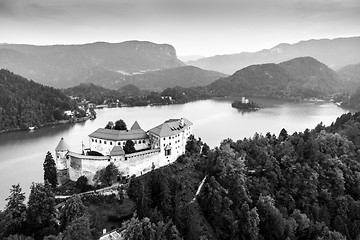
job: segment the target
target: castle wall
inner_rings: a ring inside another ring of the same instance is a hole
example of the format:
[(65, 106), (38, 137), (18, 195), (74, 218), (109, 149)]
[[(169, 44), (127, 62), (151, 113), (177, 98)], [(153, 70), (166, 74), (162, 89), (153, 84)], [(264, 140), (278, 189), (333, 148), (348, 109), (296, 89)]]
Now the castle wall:
[[(179, 133), (171, 136), (165, 137), (160, 138), (160, 145), (159, 164), (162, 166), (172, 163), (181, 155), (185, 153), (185, 148), (188, 137), (192, 134), (192, 130), (191, 126), (189, 126)], [(169, 149), (170, 147), (170, 154), (166, 153), (165, 149)]]
[[(106, 156), (110, 155), (110, 152), (114, 146), (120, 146), (124, 147), (126, 142), (126, 140), (122, 141), (117, 141), (102, 139), (94, 138), (90, 137), (89, 140), (89, 145), (91, 150), (99, 152)], [(134, 143), (134, 147), (137, 151), (149, 148), (150, 146), (150, 140), (148, 139), (139, 139), (137, 140), (132, 140)]]
[(153, 167), (156, 168), (160, 167), (159, 160), (159, 149), (151, 149), (153, 150), (148, 150), (140, 152), (125, 155), (125, 159), (120, 163), (119, 169), (123, 174), (123, 176), (127, 176), (130, 177), (133, 175), (139, 176), (147, 172), (152, 170)]

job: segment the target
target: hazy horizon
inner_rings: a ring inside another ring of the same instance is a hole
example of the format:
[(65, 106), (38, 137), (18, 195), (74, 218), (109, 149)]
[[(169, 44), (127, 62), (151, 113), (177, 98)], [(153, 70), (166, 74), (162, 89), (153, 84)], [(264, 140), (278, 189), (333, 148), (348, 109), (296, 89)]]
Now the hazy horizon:
[(281, 43), (292, 43), (313, 39), (331, 39), (345, 37), (360, 36), (360, 1), (354, 0), (276, 0), (272, 1), (258, 0), (193, 0), (176, 0), (172, 1), (160, 0), (105, 0), (101, 1), (91, 0), (65, 0), (60, 2), (53, 0), (42, 1), (38, 0), (23, 1), (19, 0), (0, 0), (0, 27), (2, 31), (0, 43), (30, 44), (37, 45), (80, 44), (98, 42), (110, 42), (114, 43), (132, 40), (146, 41), (171, 44), (177, 51), (178, 56), (196, 55), (208, 56), (246, 52), (252, 52), (271, 48)]

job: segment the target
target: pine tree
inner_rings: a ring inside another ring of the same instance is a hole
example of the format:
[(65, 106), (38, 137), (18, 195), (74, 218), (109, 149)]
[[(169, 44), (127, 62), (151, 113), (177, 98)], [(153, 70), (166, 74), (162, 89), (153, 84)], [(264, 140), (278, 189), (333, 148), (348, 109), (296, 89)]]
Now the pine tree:
[(49, 230), (54, 226), (55, 208), (54, 210), (55, 202), (55, 198), (53, 193), (51, 187), (47, 181), (45, 184), (39, 183), (33, 183), (31, 187), (31, 191), (29, 197), (27, 213), (27, 223), (31, 228), (33, 233), (35, 233), (36, 239), (41, 239), (45, 236), (51, 234), (42, 235), (48, 228)]
[(12, 189), (10, 189), (10, 196), (6, 199), (7, 203), (5, 208), (4, 215), (3, 224), (4, 222), (2, 233), (3, 235), (1, 237), (7, 236), (11, 234), (20, 233), (22, 232), (22, 229), (26, 220), (26, 206), (24, 203), (25, 197), (25, 193), (20, 191), (22, 190), (19, 184), (15, 185), (12, 185)]
[(57, 185), (58, 184), (57, 177), (56, 165), (54, 160), (50, 152), (48, 151), (43, 165), (44, 173), (44, 182), (47, 181), (50, 183), (53, 188), (55, 188)]

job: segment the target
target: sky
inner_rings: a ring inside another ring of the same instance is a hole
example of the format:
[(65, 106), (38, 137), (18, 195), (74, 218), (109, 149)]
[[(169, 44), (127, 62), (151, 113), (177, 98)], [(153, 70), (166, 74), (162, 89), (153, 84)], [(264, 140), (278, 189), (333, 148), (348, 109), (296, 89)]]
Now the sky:
[(209, 56), (245, 52), (252, 52), (273, 47), (281, 43), (295, 43), (302, 40), (360, 36), (360, 0), (355, 0), (0, 0), (0, 43), (19, 43), (39, 45), (68, 44), (80, 44), (100, 41), (109, 42), (121, 42), (129, 40), (139, 40), (171, 44), (176, 48), (178, 56), (191, 55)]

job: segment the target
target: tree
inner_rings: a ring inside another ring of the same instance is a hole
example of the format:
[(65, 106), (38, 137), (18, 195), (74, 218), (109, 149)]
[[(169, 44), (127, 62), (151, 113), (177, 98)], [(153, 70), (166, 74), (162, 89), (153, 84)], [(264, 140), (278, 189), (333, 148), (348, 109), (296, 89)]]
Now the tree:
[(90, 186), (88, 184), (88, 180), (86, 176), (82, 176), (78, 178), (75, 184), (76, 184), (76, 188), (79, 190), (81, 191), (79, 192), (84, 192), (88, 190)]
[(22, 190), (19, 184), (16, 185), (12, 185), (12, 189), (10, 191), (10, 196), (5, 200), (9, 202), (7, 202), (4, 213), (3, 222), (4, 223), (2, 232), (3, 236), (7, 236), (11, 234), (20, 233), (21, 233), (23, 229), (22, 229), (24, 224), (26, 220), (26, 206), (24, 203), (25, 197), (25, 193), (20, 191)]
[(127, 127), (125, 123), (121, 118), (120, 120), (116, 121), (115, 124), (114, 129), (117, 130), (127, 130)]
[(115, 124), (111, 121), (109, 121), (107, 125), (106, 124), (105, 129), (113, 129), (114, 125)]
[(97, 171), (94, 177), (94, 182), (98, 184), (99, 183), (105, 184), (109, 186), (111, 186), (117, 179), (120, 174), (120, 173), (117, 167), (111, 162), (109, 165), (102, 169)]
[(67, 200), (63, 209), (62, 208), (61, 223), (62, 227), (64, 228), (70, 223), (74, 220), (83, 216), (85, 212), (85, 207), (79, 195), (76, 194), (71, 197), (71, 198)]
[(58, 183), (57, 178), (57, 174), (56, 165), (54, 160), (50, 152), (48, 151), (46, 155), (45, 160), (43, 164), (44, 174), (44, 182), (48, 181), (54, 189), (56, 187)]
[(155, 239), (155, 235), (156, 233), (154, 224), (152, 224), (149, 218), (144, 218), (140, 221), (135, 214), (130, 220), (126, 221), (123, 225), (125, 228), (124, 235), (124, 239), (127, 240), (140, 240)]
[(83, 217), (78, 218), (71, 222), (71, 224), (67, 226), (63, 234), (64, 235), (63, 240), (75, 240), (73, 239), (80, 240), (85, 240), (92, 239), (89, 220), (86, 216), (81, 216)]
[(124, 147), (123, 146), (123, 151), (124, 149), (125, 154), (130, 154), (136, 152), (134, 145), (134, 142), (131, 140), (127, 140)]
[(55, 198), (53, 193), (51, 187), (47, 181), (45, 184), (39, 183), (33, 183), (31, 187), (31, 191), (29, 197), (27, 213), (27, 223), (34, 234), (36, 239), (41, 239), (46, 236), (53, 232), (49, 232), (54, 225), (55, 209), (54, 210), (55, 202)]

